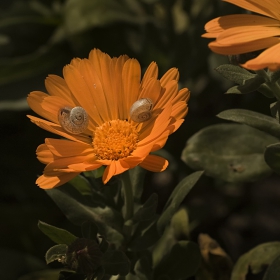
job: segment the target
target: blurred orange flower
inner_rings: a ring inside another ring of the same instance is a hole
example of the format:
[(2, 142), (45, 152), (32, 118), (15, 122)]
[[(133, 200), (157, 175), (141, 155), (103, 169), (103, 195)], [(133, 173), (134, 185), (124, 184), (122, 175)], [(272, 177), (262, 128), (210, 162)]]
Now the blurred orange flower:
[[(30, 108), (45, 119), (29, 116), (32, 122), (44, 129), (61, 136), (67, 139), (45, 139), (45, 143), (37, 147), (37, 156), (40, 161), (45, 164), (44, 174), (37, 179), (36, 183), (43, 189), (48, 189), (62, 185), (84, 171), (94, 170), (102, 166), (106, 166), (103, 176), (103, 182), (107, 183), (112, 176), (119, 174), (138, 165), (150, 171), (159, 172), (165, 170), (168, 165), (167, 160), (159, 156), (149, 154), (164, 146), (170, 134), (176, 131), (183, 122), (188, 110), (187, 103), (190, 93), (186, 87), (178, 91), (178, 84), (179, 74), (177, 69), (173, 68), (166, 72), (161, 79), (158, 79), (158, 67), (154, 61), (150, 64), (141, 81), (141, 69), (138, 61), (124, 56), (113, 58), (99, 50), (95, 49), (90, 52), (88, 59), (75, 58), (63, 70), (64, 79), (55, 75), (49, 75), (46, 79), (45, 83), (48, 94), (38, 91), (31, 92), (27, 98)], [(144, 111), (151, 111), (150, 118), (143, 122), (137, 122), (131, 119), (131, 114), (141, 117), (139, 110), (143, 107), (138, 104), (133, 104), (137, 101), (147, 103), (144, 107)], [(69, 120), (70, 110), (76, 107), (83, 113), (75, 117), (78, 124), (76, 128)], [(84, 127), (81, 122), (83, 115), (86, 114)]]
[(259, 70), (268, 67), (272, 72), (280, 68), (280, 4), (279, 0), (223, 0), (225, 1), (264, 16), (249, 14), (240, 14), (224, 16), (216, 18), (208, 22), (205, 26), (207, 33), (202, 35), (204, 37), (209, 38), (213, 38), (217, 39), (209, 44), (210, 49), (214, 52), (225, 55), (233, 55), (246, 53), (261, 50), (265, 50), (255, 58), (249, 60), (245, 63), (242, 66), (248, 69), (255, 70)]

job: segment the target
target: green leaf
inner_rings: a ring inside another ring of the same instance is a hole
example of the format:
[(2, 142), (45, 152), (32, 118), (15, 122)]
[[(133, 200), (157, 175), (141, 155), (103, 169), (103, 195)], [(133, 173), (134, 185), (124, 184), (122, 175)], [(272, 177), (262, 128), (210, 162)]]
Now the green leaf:
[(68, 34), (75, 34), (86, 30), (93, 27), (97, 27), (104, 26), (118, 22), (124, 22), (138, 24), (142, 24), (146, 22), (146, 17), (142, 14), (136, 15), (133, 11), (129, 10), (127, 5), (122, 1), (108, 0), (90, 0), (92, 1), (84, 0), (68, 0), (65, 5), (64, 14), (64, 21), (65, 25), (64, 27), (67, 31)]
[(69, 245), (73, 243), (77, 238), (76, 236), (65, 230), (48, 224), (41, 221), (39, 221), (38, 224), (39, 229), (53, 241), (58, 244), (65, 244)]
[(134, 168), (129, 170), (130, 181), (131, 181), (133, 191), (134, 201), (140, 203), (142, 195), (145, 177), (145, 175), (147, 171), (143, 168), (139, 166), (137, 166)]
[(166, 276), (173, 280), (184, 279), (190, 277), (194, 275), (198, 269), (201, 260), (200, 251), (197, 244), (191, 241), (182, 240), (175, 244), (172, 248), (169, 254), (167, 254), (155, 268), (154, 271), (154, 279), (159, 280), (162, 276)]
[(143, 221), (138, 224), (134, 233), (128, 245), (129, 249), (133, 251), (142, 251), (147, 249), (156, 243), (160, 237), (158, 233), (156, 222), (156, 218), (155, 221)]
[(265, 83), (261, 85), (257, 90), (257, 91), (261, 93), (268, 98), (275, 98), (275, 96), (270, 86), (269, 87), (267, 83)]
[(60, 244), (52, 247), (48, 250), (45, 256), (46, 262), (48, 264), (54, 261), (64, 262), (66, 255), (68, 247), (66, 244)]
[(276, 102), (275, 102), (271, 104), (270, 103), (270, 108), (271, 114), (278, 122), (279, 124), (280, 116), (279, 118), (280, 113), (279, 115), (280, 109), (280, 102), (278, 101)]
[(280, 138), (280, 125), (278, 121), (274, 118), (260, 113), (248, 110), (242, 109), (230, 109), (222, 112), (217, 115), (219, 118), (236, 122), (248, 125), (255, 128), (268, 133), (276, 137)]
[(127, 257), (124, 252), (115, 250), (110, 250), (105, 253), (103, 257), (103, 267), (105, 270), (106, 274), (112, 275), (116, 275), (121, 274), (119, 275), (124, 276), (128, 274), (130, 270), (130, 263)]
[(243, 93), (239, 88), (239, 86), (234, 86), (230, 88), (224, 93), (229, 94), (243, 94)]
[(247, 70), (239, 66), (234, 65), (230, 64), (224, 64), (219, 66), (215, 69), (215, 70), (225, 78), (236, 83), (240, 85), (244, 84), (245, 81), (249, 79), (255, 78), (258, 75), (254, 74), (253, 74)]
[(272, 170), (279, 174), (280, 174), (280, 143), (274, 143), (276, 144), (269, 145), (265, 150), (264, 157), (266, 162), (270, 167)]
[(109, 207), (105, 205), (101, 202), (96, 202), (96, 204), (92, 202), (92, 206), (88, 206), (88, 201), (82, 196), (78, 192), (74, 192), (70, 194), (66, 193), (65, 188), (61, 187), (56, 189), (46, 190), (46, 192), (54, 201), (70, 221), (76, 225), (80, 225), (86, 221), (94, 222), (98, 226), (98, 230), (100, 234), (104, 236), (108, 241), (114, 243), (117, 247), (121, 246), (123, 240), (123, 236), (121, 232), (123, 224), (123, 219), (120, 213)]
[(80, 175), (77, 176), (68, 182), (72, 185), (72, 186), (78, 190), (82, 195), (92, 195), (92, 190), (90, 185), (87, 179), (84, 177)]
[(156, 212), (158, 201), (158, 195), (155, 193), (153, 193), (147, 200), (136, 212), (133, 217), (134, 222), (136, 222), (153, 219)]
[(135, 264), (134, 270), (136, 274), (140, 280), (152, 280), (153, 278), (153, 263), (152, 256), (150, 251), (146, 251), (141, 257)]
[(94, 240), (96, 241), (97, 236), (98, 232), (98, 227), (93, 222), (85, 221), (86, 222), (82, 223), (82, 234), (83, 238)]
[[(262, 84), (264, 83), (264, 79), (258, 75), (253, 78), (246, 80), (242, 85), (238, 85), (236, 88), (237, 93), (240, 94), (245, 94), (253, 92), (259, 89)], [(229, 90), (228, 89), (227, 93), (235, 93), (235, 92), (229, 92)]]
[(271, 280), (280, 279), (280, 255), (278, 255), (269, 266), (264, 276), (263, 280)]
[(188, 213), (186, 208), (183, 207), (177, 211), (172, 217), (170, 226), (173, 230), (173, 233), (176, 239), (179, 240), (184, 238), (186, 240), (189, 235), (189, 220)]
[(249, 270), (254, 274), (256, 274), (262, 271), (264, 267), (270, 265), (273, 261), (280, 253), (280, 242), (268, 242), (270, 243), (265, 243), (258, 246), (254, 248), (240, 257), (236, 263), (232, 271), (231, 280), (245, 280), (247, 274)]
[(18, 280), (35, 280), (39, 279), (46, 280), (58, 280), (61, 269), (43, 269), (45, 270), (41, 270), (33, 272), (26, 274), (25, 275), (18, 278)]
[(182, 160), (195, 170), (205, 170), (206, 175), (229, 182), (235, 182), (254, 181), (258, 179), (269, 175), (271, 170), (264, 160), (263, 152), (266, 146), (278, 141), (278, 139), (263, 132), (245, 125), (237, 124), (220, 124), (213, 125), (203, 129), (194, 135), (189, 139), (185, 148), (182, 154)]
[(157, 224), (158, 231), (162, 233), (165, 229), (166, 225), (170, 223), (172, 217), (178, 209), (188, 193), (189, 193), (192, 188), (196, 183), (203, 173), (202, 171), (198, 171), (184, 178), (176, 187), (173, 191), (168, 200), (164, 208), (163, 212), (158, 221)]
[[(11, 83), (21, 80), (46, 72), (51, 68), (60, 63), (62, 64), (66, 64), (70, 53), (65, 52), (61, 52), (62, 43), (59, 45), (47, 46), (47, 45), (32, 53), (24, 56), (2, 59), (0, 59), (0, 85)], [(53, 59), (55, 57), (58, 59)]]

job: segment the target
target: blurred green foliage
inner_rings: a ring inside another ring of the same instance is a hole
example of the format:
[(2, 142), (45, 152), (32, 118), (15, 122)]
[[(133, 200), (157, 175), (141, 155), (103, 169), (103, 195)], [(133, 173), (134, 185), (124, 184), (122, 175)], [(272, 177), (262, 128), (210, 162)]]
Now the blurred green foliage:
[[(13, 280), (29, 272), (46, 268), (43, 258), (46, 250), (54, 244), (37, 229), (39, 219), (66, 229), (78, 236), (80, 229), (67, 221), (62, 213), (49, 197), (34, 184), (36, 178), (42, 171), (42, 165), (38, 163), (35, 154), (36, 147), (43, 142), (44, 138), (53, 136), (39, 129), (30, 123), (25, 116), (29, 112), (25, 99), (29, 92), (35, 90), (44, 90), (44, 78), (50, 73), (62, 75), (62, 68), (74, 57), (86, 57), (92, 48), (98, 48), (112, 56), (126, 54), (139, 60), (144, 71), (151, 61), (156, 61), (160, 70), (160, 75), (172, 67), (178, 67), (180, 74), (180, 85), (189, 88), (192, 94), (189, 106), (189, 112), (183, 125), (169, 140), (165, 148), (171, 166), (166, 172), (157, 174), (147, 174), (143, 194), (136, 197), (144, 202), (151, 193), (158, 193), (156, 206), (158, 212), (162, 210), (177, 183), (192, 171), (179, 158), (186, 142), (190, 137), (201, 129), (221, 121), (215, 116), (226, 109), (239, 108), (256, 111), (270, 116), (270, 100), (260, 93), (255, 92), (239, 95), (223, 95), (234, 84), (226, 80), (213, 69), (228, 62), (227, 58), (213, 54), (208, 50), (207, 40), (201, 38), (205, 23), (216, 16), (244, 12), (240, 9), (219, 0), (27, 0), (11, 0), (0, 3), (0, 89), (1, 169), (0, 208), (0, 257), (4, 260), (0, 265), (0, 279)], [(255, 183), (227, 183), (219, 178), (214, 179), (205, 176), (182, 203), (188, 206), (190, 239), (195, 241), (199, 233), (206, 232), (217, 239), (231, 256), (235, 260), (243, 253), (260, 243), (274, 240), (280, 237), (279, 214), (279, 177), (273, 176)], [(267, 151), (266, 163), (278, 172), (280, 167), (276, 163), (278, 156), (274, 155), (279, 146), (271, 146)], [(140, 274), (149, 268), (144, 259), (135, 265)], [(155, 224), (148, 228), (143, 220), (143, 228), (155, 232)], [(182, 244), (178, 250), (183, 252), (190, 245)], [(41, 276), (34, 273), (34, 280)], [(84, 184), (84, 194), (88, 191)], [(271, 272), (275, 265), (271, 263)]]

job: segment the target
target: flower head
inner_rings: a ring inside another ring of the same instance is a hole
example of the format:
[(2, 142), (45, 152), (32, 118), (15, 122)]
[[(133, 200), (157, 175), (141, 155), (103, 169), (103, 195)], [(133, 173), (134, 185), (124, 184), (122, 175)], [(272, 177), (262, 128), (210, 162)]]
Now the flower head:
[[(37, 157), (41, 162), (46, 164), (43, 175), (37, 179), (36, 183), (42, 188), (47, 189), (59, 186), (70, 180), (83, 171), (94, 170), (102, 166), (106, 166), (103, 176), (103, 182), (107, 183), (112, 176), (119, 174), (138, 165), (148, 170), (158, 172), (165, 170), (168, 164), (167, 160), (161, 157), (150, 154), (164, 146), (170, 134), (176, 131), (180, 126), (188, 110), (187, 103), (190, 94), (188, 88), (178, 89), (178, 70), (173, 68), (166, 72), (161, 79), (158, 79), (158, 67), (153, 61), (149, 66), (141, 82), (141, 70), (138, 61), (124, 56), (113, 58), (99, 50), (95, 49), (90, 52), (88, 59), (73, 59), (70, 64), (65, 66), (63, 70), (64, 78), (54, 75), (47, 76), (45, 83), (48, 94), (39, 91), (31, 92), (28, 97), (28, 102), (33, 111), (45, 118), (43, 119), (28, 115), (32, 122), (44, 129), (61, 136), (66, 139), (45, 139), (45, 143), (37, 147)], [(139, 114), (139, 111), (130, 112), (132, 105), (139, 101), (152, 102), (152, 106), (146, 103), (146, 110), (150, 109), (149, 117), (146, 121), (136, 122), (132, 120), (131, 113)], [(73, 117), (77, 127), (69, 120), (72, 109), (77, 107), (79, 113)], [(86, 124), (82, 129), (82, 124), (85, 120)]]
[(208, 22), (205, 26), (207, 33), (202, 35), (204, 37), (217, 39), (209, 44), (209, 48), (214, 52), (225, 55), (229, 55), (242, 54), (252, 52), (259, 50), (263, 50), (263, 52), (255, 58), (249, 60), (245, 63), (242, 66), (248, 69), (255, 70), (259, 70), (268, 67), (272, 72), (280, 68), (280, 36), (280, 2), (277, 0), (223, 0), (225, 1), (259, 14), (263, 15), (263, 16), (252, 14), (240, 14), (224, 16), (216, 18)]

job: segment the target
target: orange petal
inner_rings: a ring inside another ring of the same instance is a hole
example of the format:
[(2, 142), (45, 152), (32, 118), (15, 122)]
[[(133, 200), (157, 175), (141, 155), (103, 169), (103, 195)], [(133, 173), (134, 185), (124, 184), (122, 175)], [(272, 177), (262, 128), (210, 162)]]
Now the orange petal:
[(114, 64), (111, 63), (112, 61), (111, 57), (108, 54), (104, 53), (97, 49), (95, 49), (91, 51), (89, 55), (89, 59), (91, 63), (95, 70), (95, 71), (99, 78), (102, 85), (103, 90), (105, 94), (107, 104), (109, 109), (108, 112), (110, 119), (118, 119), (118, 113), (117, 106), (110, 106), (110, 104), (118, 104), (117, 101), (117, 97), (114, 93), (113, 88), (115, 85), (114, 76)]
[(103, 174), (102, 179), (104, 184), (105, 184), (115, 175), (116, 169), (116, 162), (114, 161), (112, 161), (111, 164), (106, 167)]
[(274, 18), (280, 19), (279, 16), (280, 5), (278, 1), (272, 0), (267, 0), (263, 1), (257, 0), (224, 0), (224, 1), (238, 6), (247, 10)]
[(58, 157), (68, 157), (84, 155), (92, 154), (93, 153), (92, 146), (88, 144), (66, 140), (48, 138), (44, 140), (48, 148), (52, 153)]
[(57, 172), (57, 175), (55, 176), (48, 176), (44, 174), (37, 179), (36, 182), (36, 183), (40, 188), (45, 189), (52, 189), (52, 188), (60, 186), (69, 181), (81, 173), (67, 173)]
[(150, 63), (150, 64), (145, 72), (141, 83), (141, 87), (145, 87), (147, 82), (152, 78), (157, 80), (158, 78), (158, 67), (156, 63), (154, 62)]
[(161, 108), (165, 107), (165, 105), (172, 101), (174, 99), (178, 92), (178, 85), (177, 81), (173, 80), (171, 81), (170, 81), (166, 84), (164, 93), (163, 94), (155, 105), (154, 108)]
[(172, 80), (178, 81), (179, 79), (179, 73), (177, 68), (172, 68), (170, 69), (164, 74), (160, 80), (162, 87), (166, 87), (167, 83)]
[(145, 159), (140, 165), (143, 168), (153, 172), (159, 172), (163, 171), (167, 168), (168, 164), (168, 161), (165, 159), (159, 156), (155, 155), (148, 155)]
[(114, 82), (112, 96), (113, 94), (116, 99), (116, 104), (118, 104), (117, 109), (117, 113), (118, 119), (122, 119), (127, 118), (127, 115), (124, 115), (125, 108), (124, 99), (124, 93), (122, 75), (123, 68), (125, 63), (129, 58), (126, 56), (121, 56), (116, 59), (113, 59), (111, 63), (112, 65), (112, 73), (113, 71), (112, 77), (114, 77), (113, 82)]
[(184, 121), (184, 119), (179, 119), (181, 120), (177, 120), (177, 121), (170, 124), (167, 128), (167, 129), (169, 132), (169, 134), (171, 134), (175, 132), (182, 124)]
[(169, 120), (171, 113), (172, 108), (171, 107), (171, 103), (169, 103), (165, 108), (155, 120), (155, 121), (147, 125), (144, 129), (140, 131), (139, 138), (140, 142), (139, 140), (138, 146), (146, 145), (148, 143), (152, 141), (162, 134), (166, 128), (169, 122)]
[[(96, 97), (97, 92), (100, 94), (104, 95), (99, 78), (98, 78), (96, 74), (91, 83), (91, 85), (88, 85), (85, 77), (81, 74), (80, 70), (72, 65), (66, 65), (63, 70), (64, 77), (67, 84), (73, 94), (74, 102), (78, 105), (84, 108), (87, 112), (92, 122), (97, 126), (102, 124), (103, 120), (100, 115), (98, 109), (99, 111), (99, 103), (97, 99), (98, 94)], [(94, 85), (96, 85), (96, 89), (93, 91)], [(82, 65), (82, 69), (84, 70), (84, 65)], [(89, 74), (86, 78), (88, 79)]]
[(167, 140), (170, 133), (168, 132), (170, 131), (165, 131), (155, 142), (153, 145), (153, 146), (150, 152), (153, 152), (158, 150), (162, 148), (165, 144)]
[(217, 42), (222, 45), (224, 44), (227, 45), (237, 45), (240, 43), (244, 43), (258, 40), (271, 37), (278, 36), (280, 35), (280, 30), (279, 26), (275, 27), (271, 26), (239, 26), (237, 27), (231, 28), (224, 31), (217, 37)]
[(183, 101), (179, 101), (181, 102), (178, 102), (174, 105), (172, 107), (172, 111), (171, 116), (175, 118), (177, 120), (181, 119), (185, 117), (188, 111), (188, 109), (187, 104)]
[(280, 49), (280, 43), (278, 43), (278, 44), (264, 51), (256, 58), (248, 61), (244, 64), (242, 66), (248, 69), (255, 70), (259, 70), (268, 67), (271, 71), (275, 71), (279, 69), (280, 69), (280, 59), (279, 55)]
[(38, 146), (36, 152), (38, 160), (43, 163), (47, 164), (53, 161), (55, 158), (54, 156), (49, 149), (46, 144), (42, 144)]
[(124, 100), (122, 100), (122, 103), (124, 103), (123, 111), (121, 115), (120, 114), (121, 119), (127, 119), (128, 117), (130, 108), (134, 102), (138, 99), (140, 87), (141, 71), (140, 65), (138, 61), (135, 59), (130, 59), (125, 62), (122, 73), (122, 78), (124, 94)]
[(205, 28), (205, 29), (208, 33), (202, 35), (202, 37), (209, 37), (207, 38), (215, 37), (225, 30), (236, 27), (261, 26), (279, 26), (279, 21), (274, 19), (269, 18), (257, 15), (245, 14), (236, 14), (232, 15), (228, 15), (220, 17), (218, 17), (206, 23)]
[(153, 102), (155, 104), (159, 97), (161, 92), (161, 86), (160, 81), (153, 78), (150, 78), (145, 84), (145, 85), (140, 93), (139, 97), (137, 98), (150, 98)]
[(270, 37), (272, 38), (268, 38), (260, 39), (255, 41), (240, 43), (237, 45), (224, 45), (218, 44), (220, 43), (216, 41), (212, 42), (208, 45), (210, 49), (214, 52), (225, 55), (227, 55), (232, 54), (230, 55), (246, 53), (271, 47), (272, 46), (279, 43), (280, 42), (280, 38)]
[(188, 102), (188, 101), (190, 97), (190, 90), (189, 92), (188, 88), (184, 88), (182, 89), (181, 89), (172, 101), (172, 105), (176, 104), (177, 102), (182, 101)]
[(62, 98), (66, 103), (74, 105), (72, 98), (72, 94), (66, 83), (64, 79), (56, 75), (50, 75), (46, 78), (45, 83), (45, 85), (48, 92), (51, 96), (58, 96)]
[(51, 97), (47, 94), (39, 91), (33, 91), (28, 95), (27, 100), (28, 104), (33, 111), (44, 118), (52, 122), (58, 123), (57, 117), (58, 113), (57, 111), (56, 115), (50, 114), (49, 110), (45, 108), (42, 107), (42, 104), (47, 97)]
[[(87, 156), (76, 156), (74, 157), (65, 157), (54, 160), (56, 161), (51, 162), (45, 167), (44, 172), (46, 174), (52, 173), (52, 172), (56, 170), (60, 170), (64, 169), (66, 170), (64, 172), (73, 172), (69, 166), (73, 164), (79, 164), (87, 161), (91, 159)], [(68, 171), (66, 169), (70, 169)]]
[(94, 163), (78, 163), (74, 164), (70, 164), (68, 167), (73, 170), (81, 172), (93, 170), (95, 170), (102, 166), (102, 164)]

